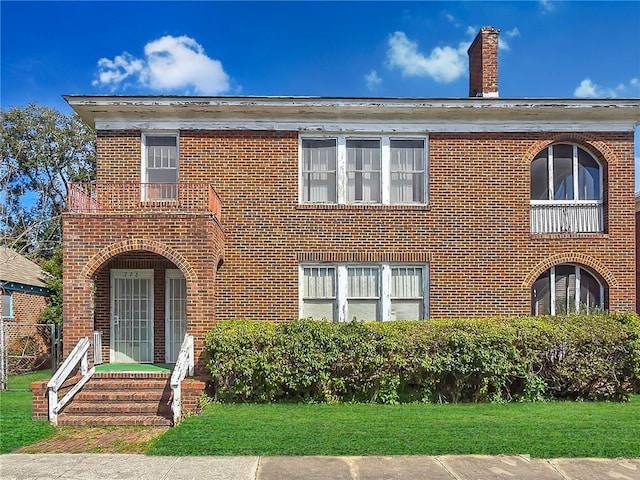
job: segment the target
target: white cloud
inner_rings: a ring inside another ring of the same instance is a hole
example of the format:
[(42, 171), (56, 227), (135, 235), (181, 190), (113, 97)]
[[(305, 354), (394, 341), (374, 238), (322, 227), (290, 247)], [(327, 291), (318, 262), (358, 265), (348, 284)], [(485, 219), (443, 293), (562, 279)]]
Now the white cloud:
[(550, 0), (540, 0), (540, 4), (542, 8), (543, 13), (553, 12), (556, 8), (555, 4)]
[(632, 78), (626, 85), (624, 82), (619, 83), (615, 88), (605, 87), (595, 84), (590, 78), (586, 78), (574, 89), (574, 96), (582, 98), (592, 98), (615, 97), (627, 95), (636, 95), (640, 93), (640, 80), (637, 78)]
[(378, 76), (376, 70), (373, 70), (364, 76), (366, 85), (369, 90), (372, 90), (383, 82), (382, 78)]
[(574, 91), (574, 96), (582, 98), (591, 98), (599, 96), (598, 93), (598, 88), (589, 78), (585, 78), (587, 79), (582, 80), (578, 86)]
[(176, 91), (206, 95), (214, 95), (224, 93), (230, 89), (229, 78), (220, 61), (210, 58), (198, 42), (187, 36), (165, 36), (147, 43), (144, 48), (144, 59), (139, 59), (126, 52), (110, 60), (104, 57), (98, 61), (98, 74), (92, 85), (108, 87), (113, 91), (119, 88), (124, 89), (133, 84), (159, 91)]
[(462, 41), (456, 47), (446, 46), (433, 48), (428, 56), (418, 51), (417, 43), (410, 40), (404, 32), (398, 31), (390, 36), (388, 42), (387, 60), (390, 67), (400, 69), (403, 76), (431, 77), (435, 82), (446, 83), (451, 82), (459, 78), (466, 72), (467, 64), (467, 58), (466, 51), (471, 43)]
[(520, 36), (520, 33), (517, 27), (514, 27), (512, 30), (504, 32), (504, 36), (499, 36), (498, 41), (498, 46), (500, 50), (508, 51), (510, 50), (510, 46), (507, 41), (504, 37), (511, 39), (515, 38)]
[(505, 35), (509, 38), (520, 37), (520, 33), (518, 28), (516, 27), (515, 26), (512, 30), (505, 32)]

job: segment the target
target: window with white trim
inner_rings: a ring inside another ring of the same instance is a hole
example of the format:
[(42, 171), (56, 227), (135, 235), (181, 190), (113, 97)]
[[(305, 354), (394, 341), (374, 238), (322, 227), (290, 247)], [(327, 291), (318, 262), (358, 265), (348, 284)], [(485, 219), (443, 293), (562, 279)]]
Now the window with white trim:
[(300, 317), (338, 321), (395, 320), (417, 320), (426, 318), (428, 314), (428, 265), (364, 264), (324, 264), (320, 265), (300, 265)]
[(379, 307), (380, 297), (380, 289), (379, 268), (368, 266), (366, 267), (347, 267), (347, 297), (346, 302), (347, 306), (346, 315), (346, 320), (378, 320), (380, 317)]
[(427, 204), (427, 141), (425, 137), (413, 138), (382, 136), (376, 138), (351, 136), (337, 136), (333, 137), (300, 137), (300, 203), (348, 204)]
[(391, 320), (416, 319), (424, 318), (424, 296), (423, 267), (409, 266), (397, 266), (391, 268)]
[(356, 203), (360, 202), (369, 203), (381, 203), (381, 152), (379, 140), (360, 140), (346, 139), (347, 165), (347, 203)]
[(13, 298), (12, 291), (6, 290), (1, 290), (1, 316), (4, 318), (14, 318), (13, 305)]
[(568, 264), (562, 264), (550, 268), (538, 277), (532, 287), (532, 315), (552, 315), (572, 313), (582, 313), (587, 314), (597, 312), (604, 308), (604, 288), (598, 279), (587, 270), (576, 265)]
[(541, 151), (533, 160), (531, 166), (531, 233), (561, 233), (566, 232), (589, 233), (604, 231), (603, 218), (603, 168), (596, 158), (580, 146), (572, 144), (553, 144)]
[(176, 200), (178, 196), (178, 168), (179, 164), (178, 153), (178, 136), (174, 134), (144, 134), (143, 138), (142, 201), (159, 201)]
[(336, 271), (335, 267), (325, 267), (318, 266), (314, 267), (304, 267), (302, 270), (302, 302), (301, 317), (334, 320), (336, 311)]

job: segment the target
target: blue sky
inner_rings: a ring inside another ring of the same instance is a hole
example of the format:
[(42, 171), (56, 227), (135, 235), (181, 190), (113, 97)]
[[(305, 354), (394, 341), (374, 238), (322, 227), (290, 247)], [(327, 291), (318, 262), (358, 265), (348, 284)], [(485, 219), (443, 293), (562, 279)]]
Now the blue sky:
[[(1, 53), (1, 108), (25, 105), (32, 101), (69, 112), (62, 94), (309, 95), (359, 97), (466, 97), (468, 88), (466, 47), (481, 25), (500, 28), (499, 87), (500, 97), (640, 97), (640, 1), (614, 2), (543, 1), (461, 2), (108, 2), (34, 2), (0, 1)], [(636, 165), (640, 160), (640, 146), (636, 146)], [(636, 190), (640, 190), (640, 175), (636, 175)]]

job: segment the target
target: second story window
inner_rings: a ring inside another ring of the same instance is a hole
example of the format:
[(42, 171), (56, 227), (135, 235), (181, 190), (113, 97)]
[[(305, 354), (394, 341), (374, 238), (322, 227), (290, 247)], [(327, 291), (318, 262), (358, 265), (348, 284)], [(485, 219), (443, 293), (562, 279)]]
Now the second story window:
[(603, 231), (603, 169), (599, 162), (589, 153), (579, 146), (570, 144), (555, 144), (546, 148), (538, 154), (531, 164), (531, 233), (591, 233)]
[(346, 136), (338, 136), (333, 138), (322, 137), (316, 138), (302, 138), (300, 142), (300, 203), (340, 204), (360, 204), (364, 203), (389, 205), (406, 204), (427, 204), (427, 146), (425, 138), (398, 138), (386, 136), (375, 138), (365, 138)]
[(347, 203), (365, 202), (376, 203), (380, 203), (381, 199), (381, 152), (379, 140), (346, 140), (347, 162)]
[(337, 145), (335, 139), (306, 139), (302, 141), (302, 196), (303, 202), (316, 203), (336, 203), (336, 177), (337, 155)]
[(177, 135), (143, 135), (143, 163), (142, 182), (143, 186), (142, 195), (142, 200), (147, 201), (161, 201), (176, 200), (178, 195), (178, 139)]

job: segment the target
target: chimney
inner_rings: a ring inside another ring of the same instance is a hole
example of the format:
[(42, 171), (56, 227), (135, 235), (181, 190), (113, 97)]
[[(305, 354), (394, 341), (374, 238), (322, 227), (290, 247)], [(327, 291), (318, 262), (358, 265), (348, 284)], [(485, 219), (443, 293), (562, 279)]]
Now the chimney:
[(474, 40), (468, 50), (469, 62), (469, 97), (477, 97), (494, 98), (498, 97), (498, 40), (499, 30), (492, 27), (482, 27)]

